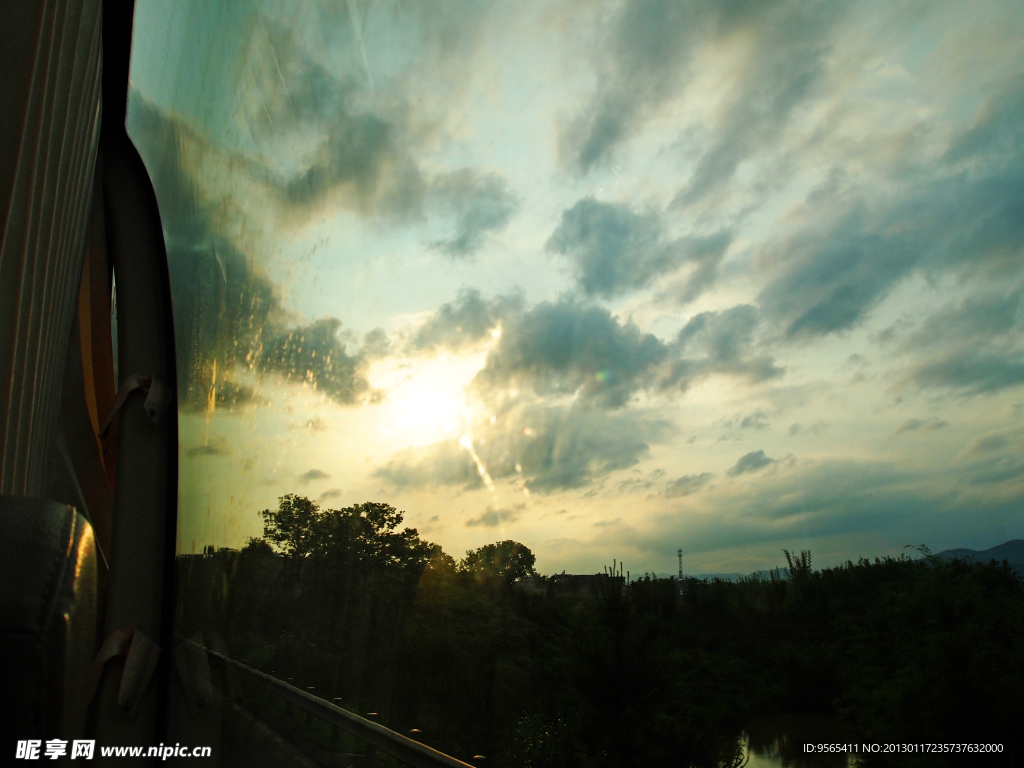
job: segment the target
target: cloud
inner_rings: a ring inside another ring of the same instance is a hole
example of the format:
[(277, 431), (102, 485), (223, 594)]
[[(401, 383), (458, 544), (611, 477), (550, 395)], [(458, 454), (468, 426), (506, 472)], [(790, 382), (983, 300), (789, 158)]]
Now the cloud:
[(763, 450), (758, 450), (747, 453), (738, 460), (734, 466), (727, 470), (727, 474), (731, 476), (737, 476), (745, 473), (757, 471), (771, 464), (776, 463), (777, 460), (767, 457)]
[(435, 204), (451, 213), (455, 220), (455, 231), (450, 238), (434, 243), (433, 247), (454, 257), (471, 256), (483, 245), (487, 234), (502, 230), (518, 207), (517, 197), (509, 190), (507, 182), (503, 177), (493, 173), (484, 173), (470, 169), (463, 169), (432, 179), (430, 192)]
[[(798, 464), (789, 472), (766, 475), (759, 479), (756, 497), (739, 487), (724, 486), (710, 501), (707, 514), (695, 516), (666, 516), (655, 520), (649, 529), (620, 536), (619, 545), (657, 554), (667, 560), (675, 559), (676, 542), (684, 541), (694, 554), (771, 543), (775, 556), (781, 560), (781, 549), (811, 548), (817, 556), (829, 537), (845, 536), (843, 557), (856, 556), (856, 534), (882, 534), (885, 542), (921, 541), (921, 531), (927, 531), (927, 543), (935, 549), (962, 544), (965, 533), (1001, 542), (1017, 523), (1024, 490), (1010, 486), (995, 494), (986, 486), (978, 483), (966, 494), (957, 474), (938, 479), (932, 471), (917, 472), (890, 462), (858, 462), (845, 460)], [(869, 549), (860, 553), (869, 556), (877, 552), (877, 544), (868, 544)]]
[(634, 135), (659, 106), (678, 92), (681, 81), (686, 82), (691, 59), (698, 42), (709, 33), (727, 34), (748, 17), (758, 15), (758, 7), (769, 4), (748, 3), (724, 5), (694, 2), (658, 2), (654, 0), (628, 0), (612, 22), (608, 40), (596, 46), (600, 88), (590, 101), (566, 128), (561, 139), (561, 153), (566, 163), (584, 173), (595, 167), (607, 164), (618, 147)]
[(336, 318), (323, 318), (307, 325), (269, 335), (254, 363), (262, 370), (279, 372), (286, 380), (296, 383), (307, 383), (326, 394), (333, 400), (341, 404), (354, 404), (373, 394), (365, 375), (363, 359), (360, 355), (349, 355), (345, 344), (339, 336), (341, 321)]
[(253, 24), (246, 45), (242, 88), (238, 89), (243, 120), (263, 156), (275, 158), (276, 163), (267, 167), (264, 176), (269, 187), (286, 205), (306, 207), (329, 196), (352, 209), (366, 214), (417, 215), (427, 186), (409, 150), (410, 139), (404, 111), (394, 104), (388, 113), (373, 101), (364, 68), (344, 65), (336, 75), (319, 64), (292, 32), (261, 15), (258, 24)]
[(739, 425), (741, 429), (752, 429), (756, 431), (762, 431), (768, 429), (769, 425), (766, 420), (768, 414), (764, 411), (759, 409), (754, 412), (743, 417)]
[(806, 427), (799, 423), (795, 423), (790, 426), (787, 431), (791, 437), (804, 432), (812, 434), (817, 434), (830, 427), (829, 423), (822, 420), (820, 420)]
[(832, 51), (831, 38), (833, 29), (850, 4), (820, 5), (796, 1), (758, 4), (753, 3), (734, 22), (744, 28), (750, 47), (741, 75), (733, 80), (731, 91), (723, 95), (723, 106), (719, 111), (708, 144), (700, 156), (692, 176), (673, 201), (684, 209), (720, 192), (733, 180), (741, 163), (759, 151), (773, 147), (785, 133), (796, 109), (816, 93), (828, 68), (827, 61)]
[(363, 339), (362, 348), (362, 355), (368, 359), (387, 357), (391, 349), (391, 343), (384, 328), (375, 328), (365, 334)]
[(990, 394), (1024, 384), (1024, 356), (1020, 353), (1004, 356), (982, 351), (963, 349), (919, 365), (914, 368), (909, 378), (921, 388), (942, 387), (967, 395)]
[(618, 524), (622, 522), (622, 518), (617, 518), (610, 520), (604, 520), (596, 522), (591, 525), (594, 527), (605, 528), (617, 526)]
[(330, 475), (318, 469), (311, 469), (297, 477), (301, 484), (307, 484), (313, 481), (330, 478)]
[(206, 150), (204, 141), (176, 119), (167, 115), (142, 96), (133, 92), (129, 122), (160, 198), (172, 292), (175, 305), (174, 320), (178, 354), (178, 378), (183, 408), (190, 410), (208, 409), (210, 403), (232, 407), (254, 400), (253, 388), (232, 378), (240, 368), (281, 374), (287, 381), (314, 385), (340, 404), (353, 404), (373, 395), (364, 375), (364, 357), (359, 353), (350, 354), (338, 333), (342, 321), (325, 317), (306, 326), (291, 326), (274, 283), (213, 224), (217, 217), (213, 203), (202, 196), (191, 166)]
[(941, 420), (934, 418), (927, 419), (911, 418), (905, 421), (893, 434), (894, 437), (905, 433), (923, 429), (931, 431), (942, 429), (949, 425), (948, 421)]
[(187, 450), (188, 457), (207, 456), (227, 456), (232, 455), (233, 451), (227, 439), (220, 435), (212, 434), (207, 437), (203, 444), (195, 446)]
[(476, 289), (461, 289), (455, 301), (443, 305), (414, 333), (408, 347), (413, 351), (446, 349), (456, 351), (473, 346), (483, 340), (493, 339), (492, 333), (501, 326), (504, 320), (521, 314), (524, 304), (522, 296), (518, 294), (499, 296), (489, 300), (484, 300)]
[(705, 472), (698, 475), (691, 474), (680, 477), (669, 483), (665, 489), (664, 494), (666, 497), (673, 498), (687, 496), (697, 492), (713, 479), (714, 473)]
[(656, 469), (644, 475), (638, 470), (632, 470), (637, 476), (621, 481), (616, 485), (616, 489), (621, 493), (631, 493), (647, 491), (655, 489), (660, 483), (661, 479), (667, 474), (663, 469)]
[[(174, 323), (178, 354), (177, 369), (180, 407), (186, 410), (205, 410), (209, 404), (235, 406), (252, 398), (252, 389), (231, 380), (231, 366), (254, 350), (264, 329), (283, 320), (278, 298), (271, 280), (213, 226), (214, 205), (202, 196), (190, 168), (196, 155), (201, 156), (206, 144), (203, 139), (134, 90), (129, 101), (128, 125), (159, 196), (161, 220), (164, 231), (174, 309)], [(219, 359), (220, 369), (215, 375), (215, 365)]]
[(474, 428), (472, 447), (480, 461), (479, 467), (469, 450), (456, 439), (444, 440), (426, 447), (406, 449), (397, 453), (373, 474), (399, 489), (449, 485), (475, 489), (483, 484), (482, 473), (494, 481), (522, 479), (531, 491), (545, 493), (563, 489), (583, 487), (618, 470), (634, 466), (649, 453), (649, 443), (663, 441), (674, 431), (669, 423), (643, 414), (607, 411), (583, 406), (531, 406), (516, 404), (499, 415), (493, 425), (486, 421)]
[[(246, 52), (245, 87), (240, 89), (244, 120), (264, 157), (274, 158), (261, 176), (278, 199), (293, 209), (305, 210), (326, 198), (366, 217), (387, 217), (399, 222), (422, 223), (428, 218), (451, 222), (451, 234), (430, 246), (453, 257), (471, 257), (486, 241), (487, 235), (503, 230), (518, 207), (518, 199), (501, 175), (472, 168), (428, 173), (417, 160), (422, 145), (437, 129), (423, 126), (426, 118), (409, 103), (422, 100), (422, 94), (402, 94), (403, 77), (392, 77), (384, 92), (376, 90), (362, 36), (352, 36), (351, 20), (343, 19), (332, 41), (352, 44), (350, 55), (335, 59), (332, 72), (320, 64), (318, 53), (306, 50), (293, 32), (263, 17), (253, 26)], [(474, 46), (475, 31), (487, 11), (466, 6), (462, 10), (420, 18), (417, 26), (388, 23), (404, 48), (418, 51), (411, 56), (421, 67), (430, 56), (435, 67), (453, 55), (452, 45)]]
[(253, 403), (261, 402), (253, 387), (225, 376), (220, 379), (213, 384), (214, 401), (216, 406), (226, 408), (230, 410)]
[[(847, 179), (810, 193), (799, 216), (806, 223), (761, 245), (756, 260), (773, 274), (757, 299), (768, 317), (781, 325), (789, 338), (807, 338), (846, 331), (856, 326), (899, 283), (915, 272), (932, 278), (940, 274), (953, 274), (978, 285), (990, 280), (1005, 284), (1007, 274), (1016, 276), (1024, 244), (1024, 222), (1019, 203), (1024, 197), (1024, 143), (1018, 119), (1024, 119), (1023, 80), (1004, 83), (1005, 90), (975, 122), (975, 126), (951, 142), (949, 151), (926, 174), (884, 193)], [(960, 309), (941, 313), (955, 322), (950, 343), (984, 338), (986, 324), (998, 335), (1010, 334), (1020, 325), (1020, 295), (995, 294), (965, 300)], [(957, 370), (958, 358), (966, 349), (922, 372), (947, 386), (974, 391), (991, 391), (1020, 381), (1021, 364), (988, 359), (983, 354), (975, 361), (985, 373), (973, 378), (967, 370)], [(933, 327), (918, 334), (924, 339), (940, 344)], [(974, 133), (983, 126), (985, 139)], [(1011, 290), (1019, 291), (1019, 283), (1014, 279)]]
[(675, 339), (668, 343), (611, 314), (606, 308), (581, 303), (569, 297), (523, 309), (521, 297), (484, 300), (474, 291), (464, 291), (456, 302), (442, 307), (413, 337), (412, 349), (458, 348), (485, 338), (500, 324), (500, 338), (488, 354), (483, 368), (473, 380), (473, 389), (487, 401), (499, 403), (513, 397), (512, 392), (529, 391), (541, 397), (574, 397), (582, 403), (610, 409), (622, 408), (640, 392), (665, 392), (687, 388), (697, 378), (717, 373), (739, 376), (755, 383), (783, 375), (784, 370), (768, 355), (759, 351), (756, 336), (760, 320), (756, 307), (743, 305), (716, 312), (705, 312), (692, 317)]
[(614, 408), (623, 406), (637, 390), (648, 388), (655, 384), (652, 375), (668, 356), (668, 347), (653, 335), (643, 333), (634, 324), (621, 322), (602, 307), (581, 305), (569, 299), (562, 299), (555, 303), (540, 303), (504, 328), (497, 347), (489, 353), (484, 367), (474, 379), (474, 386), (481, 391), (488, 391), (530, 388), (542, 396), (575, 395), (583, 402)]
[(975, 486), (991, 486), (1016, 481), (1024, 477), (1024, 429), (1019, 428), (991, 432), (979, 436), (970, 441), (957, 458), (967, 463), (969, 484)]
[(674, 272), (687, 263), (696, 267), (678, 294), (679, 300), (685, 302), (696, 298), (715, 278), (718, 267), (731, 240), (729, 233), (720, 232), (708, 237), (690, 236), (670, 241), (666, 236), (659, 216), (653, 212), (637, 213), (625, 204), (602, 203), (589, 196), (563, 212), (560, 224), (547, 241), (546, 249), (567, 256), (573, 266), (577, 284), (587, 296), (611, 298), (651, 285), (658, 277)]
[(1018, 162), (1024, 136), (1024, 76), (1018, 74), (1009, 80), (1002, 91), (988, 98), (977, 114), (973, 125), (954, 139), (947, 150), (944, 159), (950, 163), (979, 161), (999, 165), (1008, 160)]
[(992, 289), (965, 297), (959, 304), (945, 307), (924, 319), (918, 329), (908, 336), (901, 348), (906, 352), (931, 356), (910, 369), (907, 380), (921, 388), (945, 388), (964, 395), (988, 394), (1024, 384), (1024, 352), (1019, 344), (1024, 330), (1024, 286), (1011, 284), (1002, 290)]
[(974, 438), (963, 450), (961, 456), (984, 455), (1010, 448), (1024, 447), (1024, 429), (1014, 429), (991, 432)]
[(955, 305), (951, 305), (931, 314), (907, 340), (903, 346), (905, 350), (940, 348), (948, 349), (950, 345), (992, 348), (994, 346), (1019, 339), (1024, 332), (1024, 286), (1011, 284), (1010, 290), (989, 290), (968, 295)]
[[(687, 386), (692, 378), (713, 373), (727, 373), (744, 377), (754, 383), (781, 376), (785, 369), (776, 366), (772, 357), (756, 351), (755, 336), (760, 320), (758, 309), (752, 305), (742, 304), (729, 309), (715, 312), (704, 312), (692, 317), (678, 334), (675, 345), (681, 354), (673, 364), (671, 379)], [(694, 353), (698, 353), (698, 357), (689, 357)]]
[(340, 498), (342, 494), (342, 490), (337, 488), (333, 489), (330, 489), (319, 496), (318, 501), (322, 502), (334, 499)]
[(975, 486), (986, 486), (1012, 482), (1024, 478), (1024, 460), (1015, 457), (1003, 457), (993, 463), (986, 469), (973, 473), (968, 480), (969, 484)]
[(500, 508), (502, 509), (489, 508), (478, 517), (467, 520), (465, 525), (471, 527), (479, 526), (490, 527), (496, 527), (501, 524), (514, 522), (520, 518), (522, 510), (525, 509), (525, 504), (518, 504), (510, 508)]
[(560, 140), (563, 162), (583, 173), (610, 163), (617, 151), (669, 102), (683, 94), (702, 64), (695, 54), (724, 44), (745, 46), (732, 78), (718, 85), (716, 122), (690, 180), (677, 197), (679, 204), (689, 205), (718, 190), (733, 177), (739, 164), (757, 150), (778, 142), (795, 109), (813, 94), (826, 67), (832, 27), (844, 11), (842, 7), (782, 1), (725, 3), (628, 0), (611, 23), (607, 42), (595, 46), (599, 88), (593, 97), (567, 125)]

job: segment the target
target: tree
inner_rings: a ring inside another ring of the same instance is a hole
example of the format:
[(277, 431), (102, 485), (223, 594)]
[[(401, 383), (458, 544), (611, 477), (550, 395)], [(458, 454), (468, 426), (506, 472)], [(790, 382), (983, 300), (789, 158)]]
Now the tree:
[(466, 556), (459, 565), (459, 570), (473, 575), (480, 580), (491, 578), (499, 579), (506, 585), (510, 585), (514, 582), (534, 575), (535, 556), (527, 546), (511, 539), (492, 544), (488, 544), (473, 551), (468, 551)]
[(306, 498), (291, 493), (279, 498), (279, 510), (264, 509), (261, 514), (264, 521), (264, 538), (282, 548), (286, 554), (299, 558), (308, 557), (317, 547), (319, 535), (321, 512), (316, 503)]
[(278, 510), (263, 509), (264, 540), (277, 546), (287, 555), (299, 559), (313, 557), (353, 555), (358, 561), (374, 566), (422, 567), (441, 552), (440, 546), (421, 540), (416, 529), (408, 528), (397, 530), (404, 519), (404, 513), (385, 503), (367, 502), (338, 510), (321, 510), (316, 503), (304, 497), (290, 494), (280, 497)]

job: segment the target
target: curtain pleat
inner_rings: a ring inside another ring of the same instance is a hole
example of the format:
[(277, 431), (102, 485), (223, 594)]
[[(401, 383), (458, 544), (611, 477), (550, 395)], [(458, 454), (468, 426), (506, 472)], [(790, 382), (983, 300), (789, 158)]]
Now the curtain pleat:
[(5, 374), (0, 380), (0, 493), (39, 497), (45, 480), (49, 453), (56, 431), (67, 345), (75, 310), (99, 139), (101, 72), (101, 3), (96, 0), (50, 0), (40, 3), (14, 3), (0, 28), (0, 43), (6, 74), (0, 101), (0, 365)]

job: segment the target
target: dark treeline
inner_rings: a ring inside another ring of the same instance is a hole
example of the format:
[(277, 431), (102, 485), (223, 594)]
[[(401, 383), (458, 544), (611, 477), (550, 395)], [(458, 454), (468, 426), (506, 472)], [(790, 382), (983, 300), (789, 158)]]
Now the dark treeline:
[[(322, 510), (303, 497), (285, 496), (277, 510), (264, 510), (264, 535), (239, 551), (222, 550), (179, 559), (179, 626), (241, 661), (362, 714), (377, 712), (379, 722), (403, 734), (419, 728), (417, 739), (464, 760), (482, 753), (492, 766), (732, 766), (741, 762), (740, 734), (757, 717), (798, 713), (838, 716), (858, 743), (984, 742), (1005, 744), (1004, 754), (983, 756), (986, 765), (1020, 764), (1016, 734), (1024, 717), (1024, 586), (1007, 566), (903, 557), (859, 561), (815, 572), (808, 552), (789, 558), (788, 572), (733, 582), (688, 580), (681, 593), (675, 580), (645, 576), (623, 589), (621, 579), (595, 578), (593, 593), (562, 594), (555, 581), (533, 575), (534, 555), (511, 540), (486, 546), (457, 561), (402, 525), (403, 514), (387, 504), (369, 503), (341, 510)], [(255, 698), (252, 705), (289, 738), (314, 750), (339, 750), (338, 736)], [(865, 765), (961, 765), (964, 757), (931, 755), (871, 756)], [(789, 765), (819, 765), (794, 755)]]

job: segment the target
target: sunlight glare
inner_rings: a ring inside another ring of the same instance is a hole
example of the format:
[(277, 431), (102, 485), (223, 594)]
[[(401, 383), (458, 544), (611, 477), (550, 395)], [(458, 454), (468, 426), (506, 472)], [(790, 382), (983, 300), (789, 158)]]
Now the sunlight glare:
[(470, 423), (472, 408), (464, 390), (484, 364), (485, 353), (478, 354), (458, 357), (452, 356), (425, 360), (410, 359), (381, 361), (372, 365), (367, 375), (371, 385), (385, 392), (385, 399), (380, 411), (380, 430), (402, 445), (422, 445), (458, 434)]

